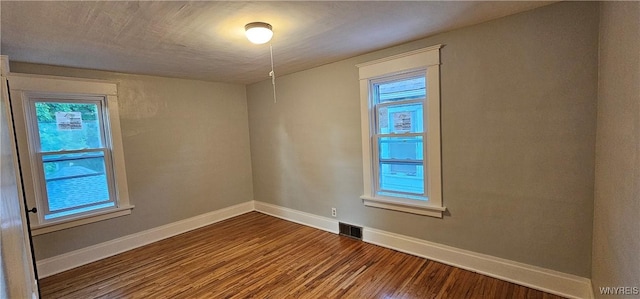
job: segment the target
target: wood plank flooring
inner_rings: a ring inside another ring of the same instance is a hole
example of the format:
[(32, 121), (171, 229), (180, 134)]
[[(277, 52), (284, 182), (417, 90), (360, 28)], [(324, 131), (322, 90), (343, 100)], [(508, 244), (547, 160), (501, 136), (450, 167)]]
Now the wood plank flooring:
[(280, 298), (562, 298), (556, 296), (475, 273), (286, 221), (256, 212), (252, 212), (136, 249), (40, 280), (42, 298)]

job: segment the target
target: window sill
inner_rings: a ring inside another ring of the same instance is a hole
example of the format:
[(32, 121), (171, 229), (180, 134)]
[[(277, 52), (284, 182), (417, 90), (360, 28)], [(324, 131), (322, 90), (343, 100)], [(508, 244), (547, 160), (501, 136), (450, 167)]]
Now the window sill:
[(49, 233), (60, 230), (91, 223), (109, 219), (131, 214), (131, 210), (134, 208), (133, 204), (104, 211), (97, 212), (93, 214), (79, 216), (74, 218), (68, 218), (60, 221), (50, 222), (44, 224), (32, 225), (31, 228), (32, 235), (35, 236)]
[(372, 196), (363, 195), (359, 197), (362, 199), (365, 206), (380, 208), (415, 214), (441, 218), (443, 217), (443, 212), (446, 211), (446, 207), (438, 206), (432, 206), (420, 204), (413, 204), (397, 201), (391, 199), (371, 197)]

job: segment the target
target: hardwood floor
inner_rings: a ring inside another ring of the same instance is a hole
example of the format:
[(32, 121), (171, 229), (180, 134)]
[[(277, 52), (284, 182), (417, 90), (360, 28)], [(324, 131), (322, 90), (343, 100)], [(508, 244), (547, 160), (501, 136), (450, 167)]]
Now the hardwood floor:
[(55, 275), (40, 280), (42, 298), (281, 298), (562, 298), (556, 296), (450, 266), (286, 221), (256, 212), (252, 212)]

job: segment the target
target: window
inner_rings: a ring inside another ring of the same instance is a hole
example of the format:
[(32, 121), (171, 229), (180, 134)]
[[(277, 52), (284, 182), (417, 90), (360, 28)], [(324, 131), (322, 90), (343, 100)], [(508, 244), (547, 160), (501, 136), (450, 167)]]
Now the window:
[(373, 136), (373, 145), (372, 154), (377, 194), (386, 195), (394, 197), (409, 197), (419, 200), (426, 200), (425, 193), (425, 179), (424, 172), (425, 166), (423, 141), (425, 133), (423, 121), (425, 92), (425, 77), (424, 72), (385, 78), (378, 80), (372, 80), (370, 89), (373, 103), (374, 125), (376, 130)]
[(29, 99), (28, 130), (34, 138), (31, 142), (35, 151), (37, 170), (36, 186), (39, 190), (40, 204), (44, 219), (51, 220), (115, 206), (114, 187), (110, 148), (106, 146), (105, 127), (107, 123), (103, 112), (105, 107), (104, 98), (94, 98), (86, 97), (75, 100), (65, 99), (50, 99), (33, 97)]
[(446, 209), (442, 206), (441, 191), (440, 119), (439, 73), (439, 45), (359, 65), (360, 76), (362, 124), (364, 191), (362, 198), (365, 205), (375, 207), (437, 217), (442, 217), (442, 212)]
[(117, 108), (117, 86), (112, 83), (53, 77), (38, 77), (13, 74), (9, 79), (16, 118), (16, 130), (19, 154), (30, 159), (21, 159), (21, 168), (25, 181), (25, 193), (29, 207), (37, 207), (37, 214), (30, 214), (33, 234), (39, 234), (128, 214), (133, 206), (129, 206)]

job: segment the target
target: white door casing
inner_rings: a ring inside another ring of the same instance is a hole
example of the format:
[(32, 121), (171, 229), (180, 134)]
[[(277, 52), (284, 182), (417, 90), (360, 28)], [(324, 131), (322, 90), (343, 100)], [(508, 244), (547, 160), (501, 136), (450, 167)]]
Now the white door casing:
[(8, 70), (8, 56), (0, 56), (0, 91), (1, 95), (0, 110), (0, 248), (0, 298), (38, 298), (38, 289), (31, 248), (31, 243), (26, 216), (26, 211), (22, 191), (22, 186), (19, 174), (15, 142), (7, 81)]

